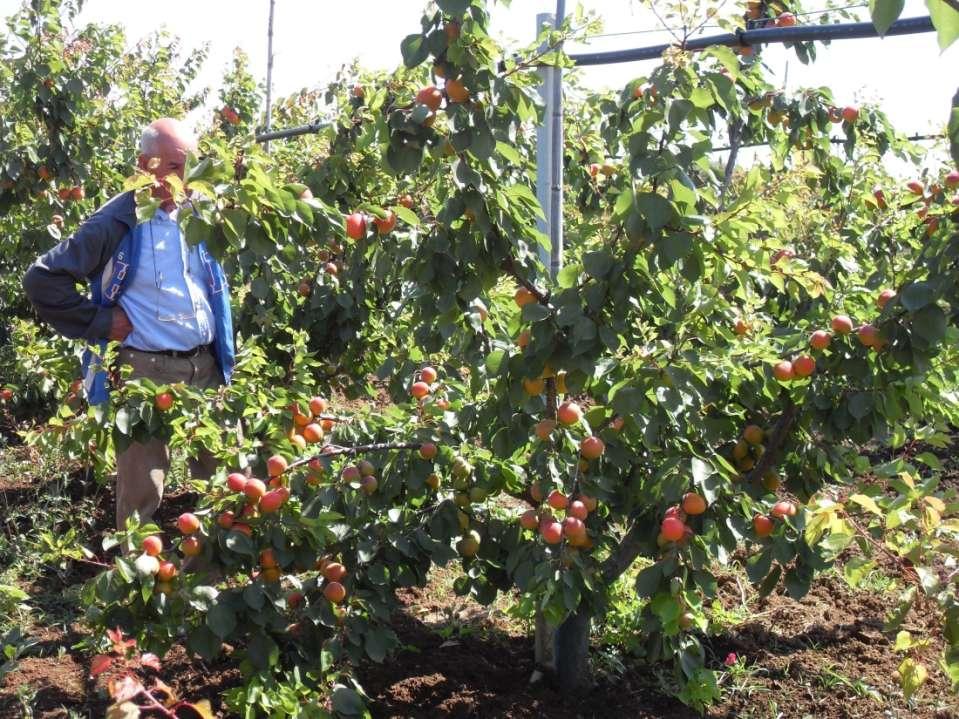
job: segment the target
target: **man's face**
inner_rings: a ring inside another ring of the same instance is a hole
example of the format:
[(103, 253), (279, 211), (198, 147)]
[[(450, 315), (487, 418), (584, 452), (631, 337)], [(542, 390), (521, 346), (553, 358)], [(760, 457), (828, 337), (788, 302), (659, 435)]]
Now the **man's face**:
[[(184, 171), (187, 154), (195, 149), (192, 142), (175, 137), (161, 136), (158, 140), (155, 153), (151, 156), (139, 155), (138, 162), (140, 168), (148, 172), (158, 180), (162, 180), (169, 175), (174, 175), (183, 181)], [(170, 188), (163, 182), (153, 189), (153, 196), (162, 200), (172, 199)]]

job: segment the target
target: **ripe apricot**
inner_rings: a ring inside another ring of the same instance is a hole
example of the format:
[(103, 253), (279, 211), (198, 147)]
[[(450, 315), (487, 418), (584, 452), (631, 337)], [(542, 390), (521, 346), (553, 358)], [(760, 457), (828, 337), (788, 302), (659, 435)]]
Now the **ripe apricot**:
[(159, 562), (159, 567), (156, 576), (158, 581), (163, 582), (168, 582), (176, 576), (177, 572), (177, 567), (171, 562), (167, 561)]
[(180, 548), (185, 556), (196, 556), (200, 554), (202, 548), (200, 540), (194, 535), (191, 535), (184, 538), (181, 543)]
[(851, 333), (853, 330), (853, 322), (847, 315), (838, 315), (831, 319), (831, 326), (834, 332), (845, 335)]
[(775, 517), (780, 519), (786, 516), (794, 516), (797, 510), (794, 504), (788, 501), (780, 501), (775, 504), (770, 513)]
[(540, 524), (540, 533), (546, 543), (551, 544), (558, 544), (562, 539), (563, 528), (559, 522), (555, 520)]
[(810, 376), (816, 371), (816, 363), (815, 359), (807, 355), (801, 355), (793, 360), (793, 368), (796, 376), (803, 378)]
[(427, 396), (430, 392), (429, 385), (425, 382), (419, 381), (413, 383), (410, 390), (413, 397), (417, 399), (421, 399)]
[(695, 516), (702, 514), (706, 511), (707, 505), (705, 498), (695, 492), (691, 492), (684, 495), (682, 502), (682, 509), (686, 514)]
[(746, 426), (743, 432), (743, 438), (749, 445), (761, 445), (764, 439), (764, 432), (762, 428), (755, 424), (751, 424)]
[(182, 513), (177, 520), (177, 527), (182, 534), (192, 534), (198, 531), (200, 527), (200, 522), (196, 515), (191, 513)]
[(525, 287), (519, 287), (514, 294), (514, 300), (517, 305), (521, 307), (536, 301), (536, 297), (530, 290)]
[(754, 530), (757, 536), (762, 538), (770, 535), (774, 528), (774, 523), (769, 517), (762, 515), (756, 515), (753, 519), (753, 524)]
[(580, 452), (581, 456), (588, 460), (594, 460), (602, 456), (605, 451), (605, 443), (598, 437), (594, 436), (590, 436), (583, 439), (580, 444)]
[(347, 571), (344, 565), (338, 562), (333, 562), (331, 561), (326, 563), (324, 567), (321, 568), (321, 573), (323, 574), (324, 578), (330, 581), (341, 581), (346, 577)]
[(156, 535), (152, 535), (145, 538), (142, 543), (142, 546), (144, 553), (150, 556), (157, 556), (163, 551), (163, 544), (161, 538)]
[(831, 335), (827, 332), (823, 330), (815, 330), (810, 337), (810, 345), (813, 349), (820, 350), (824, 350), (829, 346), (831, 339)]
[(346, 594), (346, 590), (344, 586), (338, 582), (333, 581), (325, 584), (323, 591), (324, 597), (331, 602), (335, 604), (341, 603), (345, 598)]
[(321, 426), (317, 423), (310, 423), (304, 427), (302, 435), (304, 440), (309, 444), (317, 443), (322, 441), (324, 437), (324, 433)]
[(260, 479), (252, 478), (246, 482), (243, 492), (250, 501), (255, 504), (266, 494), (266, 486)]
[(560, 404), (557, 410), (557, 419), (562, 423), (566, 425), (571, 425), (579, 422), (582, 417), (582, 411), (577, 403), (567, 400)]
[(554, 509), (565, 509), (569, 503), (568, 497), (558, 490), (552, 490), (547, 499), (547, 504)]
[(667, 517), (662, 521), (661, 528), (661, 533), (666, 540), (672, 542), (676, 542), (683, 538), (685, 531), (685, 526), (683, 522), (676, 517)]
[(781, 382), (786, 382), (792, 380), (794, 377), (794, 369), (792, 363), (787, 360), (782, 360), (773, 366), (773, 374), (776, 379)]

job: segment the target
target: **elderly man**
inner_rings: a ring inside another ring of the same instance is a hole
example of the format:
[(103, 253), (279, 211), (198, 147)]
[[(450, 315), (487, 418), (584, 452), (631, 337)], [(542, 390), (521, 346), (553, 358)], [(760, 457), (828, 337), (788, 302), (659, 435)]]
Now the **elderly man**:
[[(107, 339), (120, 342), (119, 361), (130, 368), (132, 378), (147, 378), (159, 384), (183, 383), (207, 389), (229, 382), (234, 363), (233, 334), (229, 295), (222, 269), (202, 245), (189, 247), (176, 221), (178, 208), (164, 179), (171, 174), (183, 179), (186, 156), (197, 148), (194, 136), (177, 120), (164, 117), (148, 125), (142, 133), (138, 166), (156, 178), (152, 193), (161, 205), (151, 220), (138, 223), (133, 191), (115, 196), (78, 227), (77, 232), (37, 259), (24, 276), (24, 287), (39, 316), (64, 336), (105, 344)], [(135, 442), (117, 457), (116, 516), (118, 530), (124, 527), (126, 519), (137, 511), (142, 522), (150, 521), (159, 506), (170, 461), (168, 447), (156, 437), (144, 443)], [(91, 404), (105, 400), (104, 373), (91, 371), (85, 384)], [(191, 473), (208, 477), (214, 466), (210, 455), (191, 461)], [(78, 280), (91, 283), (92, 298), (83, 297), (75, 288)]]

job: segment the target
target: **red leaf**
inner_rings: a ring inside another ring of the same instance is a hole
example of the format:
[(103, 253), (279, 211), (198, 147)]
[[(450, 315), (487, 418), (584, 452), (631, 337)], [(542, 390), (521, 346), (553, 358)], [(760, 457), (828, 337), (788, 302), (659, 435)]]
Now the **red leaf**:
[(107, 655), (100, 654), (94, 657), (91, 663), (90, 674), (91, 677), (95, 677), (107, 670), (111, 665), (113, 661), (113, 658)]
[(151, 668), (159, 672), (161, 669), (161, 664), (158, 656), (152, 653), (146, 653), (140, 656), (140, 662), (142, 666)]
[(113, 652), (125, 657), (127, 648), (135, 648), (137, 643), (135, 638), (128, 639), (124, 639), (122, 630), (118, 627), (114, 630), (107, 630), (107, 635), (113, 644)]

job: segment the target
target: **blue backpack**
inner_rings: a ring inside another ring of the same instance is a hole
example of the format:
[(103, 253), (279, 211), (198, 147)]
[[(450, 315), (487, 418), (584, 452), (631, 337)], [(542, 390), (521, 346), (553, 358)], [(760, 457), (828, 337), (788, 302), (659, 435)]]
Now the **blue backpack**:
[[(207, 271), (215, 328), (214, 353), (225, 382), (229, 385), (235, 364), (232, 318), (229, 289), (221, 266), (209, 253), (204, 244), (200, 242), (199, 249), (200, 259)], [(114, 307), (134, 277), (138, 263), (144, 225), (138, 224), (122, 238), (111, 258), (104, 267), (99, 277), (91, 277), (91, 300), (100, 307)], [(108, 401), (110, 386), (107, 372), (103, 367), (103, 360), (108, 344), (108, 340), (101, 340), (86, 348), (82, 361), (83, 384), (89, 404), (98, 405)]]

